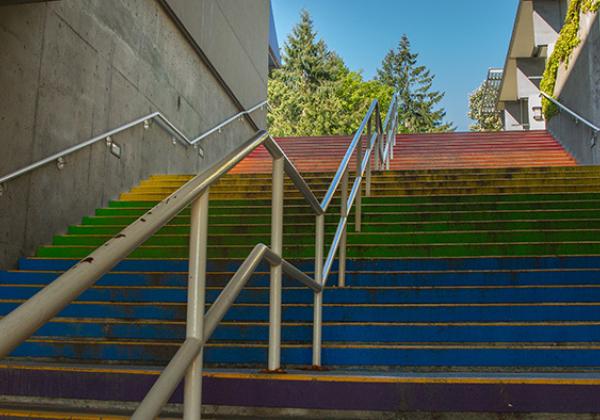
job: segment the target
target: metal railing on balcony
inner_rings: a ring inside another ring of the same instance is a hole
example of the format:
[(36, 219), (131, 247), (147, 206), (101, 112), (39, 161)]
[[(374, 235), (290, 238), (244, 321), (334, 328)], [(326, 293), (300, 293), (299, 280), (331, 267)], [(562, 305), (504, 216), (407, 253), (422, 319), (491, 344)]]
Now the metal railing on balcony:
[[(266, 260), (270, 266), (268, 370), (277, 371), (281, 366), (282, 273), (310, 288), (314, 293), (313, 346), (312, 364), (316, 367), (321, 367), (323, 293), (336, 255), (339, 255), (338, 286), (345, 286), (346, 236), (349, 216), (355, 203), (355, 230), (361, 230), (362, 194), (363, 184), (366, 184), (366, 194), (370, 196), (372, 163), (379, 169), (389, 169), (398, 123), (398, 97), (394, 95), (385, 119), (382, 123), (379, 102), (374, 100), (352, 140), (322, 201), (318, 201), (310, 187), (278, 144), (264, 131), (260, 131), (234, 151), (195, 177), (17, 308), (0, 321), (0, 357), (5, 357), (40, 328), (171, 220), (185, 208), (191, 205), (191, 216), (186, 339), (138, 408), (132, 418), (145, 419), (157, 417), (179, 383), (185, 377), (184, 402), (184, 419), (199, 419), (201, 407), (202, 350), (207, 341), (250, 278), (261, 261)], [(261, 144), (267, 149), (273, 159), (271, 241), (270, 248), (263, 244), (256, 245), (205, 314), (205, 304), (209, 194), (210, 187)], [(283, 258), (284, 174), (289, 176), (312, 210), (316, 219), (314, 279), (299, 270)], [(326, 259), (324, 259), (324, 237), (325, 215), (339, 188), (341, 197), (340, 218)], [(350, 162), (354, 155), (356, 160), (355, 179), (349, 191)]]

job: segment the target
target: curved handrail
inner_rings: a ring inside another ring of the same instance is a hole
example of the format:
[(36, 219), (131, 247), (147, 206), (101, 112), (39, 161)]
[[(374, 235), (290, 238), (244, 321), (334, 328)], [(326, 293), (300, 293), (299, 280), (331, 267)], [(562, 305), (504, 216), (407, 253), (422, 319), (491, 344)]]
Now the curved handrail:
[[(104, 140), (109, 140), (113, 136), (128, 130), (139, 125), (143, 124), (145, 129), (150, 127), (150, 121), (154, 121), (164, 130), (171, 135), (174, 140), (178, 141), (185, 146), (189, 146), (198, 147), (198, 142), (223, 128), (236, 120), (257, 110), (267, 105), (269, 101), (263, 101), (247, 110), (243, 111), (229, 118), (206, 132), (191, 140), (160, 112), (154, 112), (143, 116), (120, 126), (98, 135), (78, 144), (56, 153), (8, 174), (0, 177), (0, 185), (48, 164), (59, 160), (78, 151)], [(203, 149), (199, 147), (199, 153), (203, 156)]]
[(548, 100), (558, 107), (566, 112), (574, 118), (579, 121), (583, 123), (593, 130), (595, 134), (600, 133), (600, 128), (588, 120), (582, 117), (578, 114), (572, 110), (561, 103), (550, 95), (544, 92), (540, 92), (541, 96)]

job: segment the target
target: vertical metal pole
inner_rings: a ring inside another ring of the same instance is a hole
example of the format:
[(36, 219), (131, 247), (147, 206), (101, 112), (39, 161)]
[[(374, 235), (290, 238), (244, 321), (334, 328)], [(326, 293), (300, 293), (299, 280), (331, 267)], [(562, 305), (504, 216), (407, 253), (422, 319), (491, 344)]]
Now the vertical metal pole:
[[(281, 367), (281, 325), (282, 303), (282, 271), (281, 264), (277, 265), (272, 265), (270, 269), (270, 312), (269, 335), (268, 362), (268, 371), (278, 371)], [(282, 256), (283, 246), (283, 212), (284, 208), (283, 204), (284, 194), (284, 158), (273, 159), (272, 184), (272, 215), (271, 238), (271, 250), (277, 255)]]
[(390, 155), (390, 160), (394, 160), (394, 148), (396, 144), (396, 137), (397, 117), (397, 109), (398, 108), (394, 107), (394, 114), (395, 118), (393, 119), (392, 120), (392, 128), (393, 126), (392, 135), (392, 139)]
[[(322, 292), (314, 294), (314, 299), (313, 334), (313, 367), (321, 367), (322, 336), (322, 312), (323, 296)], [(315, 254), (315, 269), (314, 278), (316, 282), (323, 284), (323, 264), (324, 242), (324, 224), (325, 218), (323, 214), (316, 217)]]
[[(355, 232), (361, 232), (362, 206), (362, 183), (358, 186), (358, 191), (356, 195), (355, 226)], [(358, 145), (356, 153), (356, 177), (361, 176), (362, 156), (362, 138)], [(371, 126), (372, 119), (369, 119), (367, 129), (367, 139), (370, 138), (372, 131), (372, 124)]]
[[(346, 262), (347, 240), (347, 227), (343, 232), (340, 240), (339, 249), (339, 258), (338, 281), (338, 287), (345, 287)], [(347, 205), (348, 197), (348, 170), (346, 170), (343, 176), (341, 186), (340, 218), (348, 217), (348, 209)]]
[[(371, 175), (372, 168), (372, 164), (373, 156), (372, 153), (367, 164), (366, 173), (366, 196), (369, 197), (371, 196), (371, 192), (372, 174)], [(374, 147), (376, 147), (377, 141), (376, 139)], [(370, 136), (368, 141), (370, 142)]]
[(383, 139), (383, 134), (384, 133), (380, 132), (376, 141), (374, 153), (375, 153), (374, 158), (375, 168), (376, 170), (380, 170), (380, 158), (381, 160), (380, 153), (380, 149)]
[[(207, 253), (207, 233), (208, 229), (209, 191), (207, 187), (191, 206), (191, 227), (190, 236), (187, 314), (186, 337), (203, 339), (205, 303)], [(197, 420), (201, 418), (202, 395), (202, 374), (203, 352), (202, 350), (186, 372), (184, 394), (184, 420)]]

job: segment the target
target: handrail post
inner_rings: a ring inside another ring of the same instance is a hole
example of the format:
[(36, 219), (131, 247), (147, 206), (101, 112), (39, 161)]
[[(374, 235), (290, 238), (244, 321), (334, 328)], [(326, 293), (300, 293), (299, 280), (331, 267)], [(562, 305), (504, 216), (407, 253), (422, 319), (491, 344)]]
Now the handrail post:
[[(194, 202), (191, 209), (191, 224), (189, 258), (188, 295), (187, 314), (186, 337), (203, 340), (204, 330), (207, 254), (207, 244), (209, 197), (209, 190), (207, 187)], [(202, 375), (203, 353), (202, 349), (187, 371), (185, 379), (184, 400), (184, 420), (196, 420), (201, 418), (202, 393)]]
[(391, 156), (392, 161), (394, 158), (394, 148), (396, 145), (397, 141), (397, 137), (398, 117), (398, 104), (395, 105), (394, 112), (392, 139)]
[(393, 147), (394, 147), (392, 138), (394, 137), (394, 127), (390, 127), (390, 131), (388, 131), (387, 148), (387, 153), (386, 158), (384, 163), (386, 172), (390, 170), (390, 164), (392, 151)]
[[(345, 287), (346, 262), (347, 246), (347, 228), (345, 228), (340, 239), (339, 250), (338, 287)], [(348, 217), (348, 208), (347, 204), (348, 198), (348, 185), (349, 171), (346, 170), (343, 176), (341, 186), (340, 211), (340, 218)]]
[[(316, 292), (314, 295), (314, 306), (313, 310), (314, 314), (313, 319), (313, 350), (312, 361), (313, 367), (317, 368), (321, 366), (322, 336), (322, 318), (323, 292)], [(317, 283), (323, 285), (323, 264), (324, 242), (324, 225), (325, 219), (324, 215), (316, 215), (315, 231), (315, 257), (314, 278)]]
[[(362, 205), (362, 181), (358, 187), (358, 191), (356, 197), (355, 224), (355, 232), (361, 232)], [(362, 167), (363, 150), (362, 137), (361, 140), (358, 144), (356, 152), (356, 177), (358, 178), (362, 175), (361, 171)], [(369, 119), (367, 127), (367, 142), (370, 138), (372, 133), (372, 119)]]
[[(282, 303), (282, 269), (281, 264), (275, 265), (271, 264), (270, 273), (270, 311), (269, 334), (268, 361), (268, 371), (275, 371), (280, 370), (281, 366), (281, 325)], [(283, 258), (283, 222), (284, 200), (284, 157), (273, 159), (272, 178), (272, 206), (271, 251)]]
[(378, 136), (374, 146), (374, 158), (375, 170), (380, 170), (380, 158), (381, 160), (380, 154), (380, 150), (383, 138), (383, 130), (379, 130), (381, 131), (378, 134)]
[[(373, 156), (371, 155), (367, 163), (366, 172), (366, 189), (365, 193), (366, 197), (371, 197), (371, 185), (372, 181), (371, 176), (372, 164)], [(376, 117), (375, 130), (379, 133), (379, 112), (376, 112)], [(367, 140), (367, 149), (371, 148), (371, 137), (369, 136)], [(376, 148), (377, 140), (376, 140), (373, 146)], [(377, 109), (379, 110), (379, 105)]]

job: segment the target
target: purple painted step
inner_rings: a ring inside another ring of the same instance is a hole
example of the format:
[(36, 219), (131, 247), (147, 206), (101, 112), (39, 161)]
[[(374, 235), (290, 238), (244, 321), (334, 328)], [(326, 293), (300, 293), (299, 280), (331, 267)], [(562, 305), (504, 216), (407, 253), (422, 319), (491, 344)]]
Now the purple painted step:
[[(269, 375), (252, 372), (211, 372), (205, 374), (203, 397), (204, 404), (233, 406), (279, 408), (291, 407), (310, 409), (409, 412), (419, 411), (436, 412), (487, 412), (506, 413), (529, 412), (564, 413), (600, 413), (600, 401), (597, 397), (600, 384), (600, 374), (398, 374), (376, 375), (296, 372), (288, 374)], [(128, 368), (45, 367), (40, 365), (5, 365), (0, 368), (0, 395), (135, 402), (141, 401), (159, 374), (158, 369)], [(181, 386), (170, 401), (181, 402)]]

